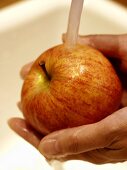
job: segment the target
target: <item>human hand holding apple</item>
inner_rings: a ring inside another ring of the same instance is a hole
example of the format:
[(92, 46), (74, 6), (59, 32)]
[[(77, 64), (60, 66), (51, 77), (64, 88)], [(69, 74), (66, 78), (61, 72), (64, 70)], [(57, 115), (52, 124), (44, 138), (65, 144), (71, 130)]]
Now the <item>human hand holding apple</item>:
[[(80, 127), (66, 129), (54, 132), (50, 134), (45, 137), (37, 132), (36, 130), (29, 126), (25, 120), (18, 118), (13, 118), (9, 121), (10, 127), (26, 140), (36, 147), (45, 157), (49, 158), (53, 158), (65, 160), (72, 159), (79, 159), (91, 162), (98, 164), (113, 162), (119, 162), (127, 160), (126, 149), (127, 151), (127, 142), (126, 144), (127, 138), (126, 134), (127, 132), (127, 108), (124, 106), (127, 106), (127, 82), (126, 73), (123, 73), (122, 76), (124, 80), (123, 83), (124, 90), (123, 97), (121, 101), (124, 108), (119, 110), (113, 114), (102, 120), (96, 123), (87, 125), (79, 126)], [(106, 52), (108, 56), (112, 56), (114, 58), (116, 55), (123, 63), (124, 67), (121, 67), (122, 71), (127, 65), (126, 59), (127, 55), (127, 50), (126, 46), (127, 40), (127, 35), (114, 35), (116, 36), (108, 35), (101, 35), (97, 36), (90, 36), (79, 38), (79, 44), (90, 44), (91, 38), (94, 43), (94, 47), (100, 48), (99, 44), (102, 44), (103, 40), (103, 48), (101, 45), (101, 52)], [(32, 62), (24, 67), (21, 71), (21, 75), (25, 78), (31, 68)], [(56, 141), (62, 150), (62, 153), (55, 153), (55, 141)], [(121, 49), (121, 53), (116, 53), (116, 49)], [(111, 45), (113, 47), (111, 51), (110, 49)], [(115, 52), (115, 56), (113, 55), (113, 51)], [(50, 154), (48, 150), (45, 149), (50, 149)], [(21, 104), (20, 109), (22, 110)], [(68, 149), (71, 148), (71, 151)], [(74, 147), (77, 146), (77, 148)]]
[(22, 110), (24, 116), (28, 122), (30, 124), (37, 130), (41, 133), (46, 135), (54, 131), (67, 128), (74, 127), (86, 124), (94, 123), (102, 119), (117, 110), (120, 104), (122, 92), (120, 82), (116, 73), (109, 61), (99, 52), (91, 47), (78, 45), (68, 50), (64, 44), (48, 50), (39, 57), (34, 63), (30, 71), (25, 80), (23, 85), (21, 98)]
[(21, 99), (22, 111), (25, 118), (28, 123), (39, 132), (45, 135), (57, 130), (68, 128), (75, 127), (87, 124), (94, 123), (102, 119), (111, 114), (119, 108), (122, 94), (122, 90), (121, 83), (112, 65), (108, 60), (102, 53), (95, 49), (89, 46), (83, 45), (77, 43), (79, 26), (82, 8), (83, 6), (83, 0), (72, 0), (71, 8), (69, 18), (67, 33), (66, 39), (64, 43), (51, 48), (44, 52), (33, 64), (28, 74), (25, 79), (22, 89), (21, 95)]
[[(122, 92), (121, 83), (113, 67), (106, 57), (104, 57), (102, 53), (91, 47), (77, 43), (78, 37), (78, 31), (83, 0), (72, 0), (72, 3), (66, 39), (64, 43), (48, 50), (45, 52), (33, 63), (31, 68), (25, 79), (22, 90), (21, 99), (21, 106), (25, 119), (25, 121), (21, 119), (11, 119), (9, 123), (14, 130), (40, 150), (47, 158), (53, 158), (73, 156), (77, 156), (86, 152), (100, 148), (108, 148), (112, 149), (112, 143), (116, 142), (112, 138), (114, 131), (106, 122), (109, 122), (106, 117), (111, 114), (119, 108), (121, 101)], [(64, 129), (43, 138), (41, 142), (41, 135), (46, 135), (52, 132), (60, 129)], [(108, 143), (105, 142), (108, 136), (110, 139)], [(115, 116), (111, 116), (110, 119), (115, 120)], [(108, 130), (102, 135), (106, 127)], [(124, 116), (124, 111), (120, 111)], [(116, 123), (112, 125), (115, 127)], [(123, 157), (119, 159), (123, 160)]]

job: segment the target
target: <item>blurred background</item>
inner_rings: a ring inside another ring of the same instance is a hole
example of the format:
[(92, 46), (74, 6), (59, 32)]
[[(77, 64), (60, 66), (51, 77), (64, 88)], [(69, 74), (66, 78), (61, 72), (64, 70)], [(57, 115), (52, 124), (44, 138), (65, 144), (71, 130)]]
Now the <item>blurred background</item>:
[[(0, 0), (0, 8), (3, 8), (14, 3), (18, 3), (20, 1), (26, 1), (24, 0)], [(112, 1), (113, 1), (120, 4), (121, 5), (125, 6), (126, 8), (127, 6), (127, 0), (111, 0)], [(110, 0), (109, 0), (109, 1), (110, 1)]]

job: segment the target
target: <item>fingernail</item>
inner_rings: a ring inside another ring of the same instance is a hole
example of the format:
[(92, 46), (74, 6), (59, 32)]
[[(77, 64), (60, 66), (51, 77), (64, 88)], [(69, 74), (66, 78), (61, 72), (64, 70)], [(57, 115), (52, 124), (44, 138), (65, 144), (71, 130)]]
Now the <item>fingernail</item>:
[(42, 142), (40, 144), (38, 148), (38, 149), (42, 155), (43, 155), (48, 158), (50, 158), (60, 154), (60, 149), (57, 141), (55, 140), (57, 139), (47, 139)]

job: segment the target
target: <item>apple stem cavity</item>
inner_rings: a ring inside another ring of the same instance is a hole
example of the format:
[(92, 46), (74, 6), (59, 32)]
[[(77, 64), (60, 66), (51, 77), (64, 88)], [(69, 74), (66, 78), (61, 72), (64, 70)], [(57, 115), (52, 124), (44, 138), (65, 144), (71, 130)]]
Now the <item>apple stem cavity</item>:
[(81, 15), (83, 7), (83, 4), (84, 0), (72, 0), (71, 5), (69, 16), (67, 31), (66, 36), (65, 44), (67, 48), (72, 48), (76, 45), (77, 41), (79, 28)]
[(40, 67), (41, 67), (45, 74), (49, 81), (50, 79), (51, 81), (51, 77), (47, 71), (45, 66), (45, 62), (39, 62)]

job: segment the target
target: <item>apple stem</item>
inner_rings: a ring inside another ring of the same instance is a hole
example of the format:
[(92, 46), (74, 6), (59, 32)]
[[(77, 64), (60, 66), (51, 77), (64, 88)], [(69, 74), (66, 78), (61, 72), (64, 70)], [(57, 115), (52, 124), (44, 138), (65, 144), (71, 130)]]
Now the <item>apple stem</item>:
[(84, 0), (72, 0), (71, 5), (69, 16), (68, 25), (66, 36), (65, 44), (67, 47), (71, 47), (72, 48), (76, 45), (77, 41), (79, 28), (81, 15), (83, 7), (83, 4)]
[(44, 62), (39, 62), (40, 67), (41, 67), (45, 74), (49, 81), (50, 79), (51, 81), (51, 78), (46, 69), (45, 64)]

